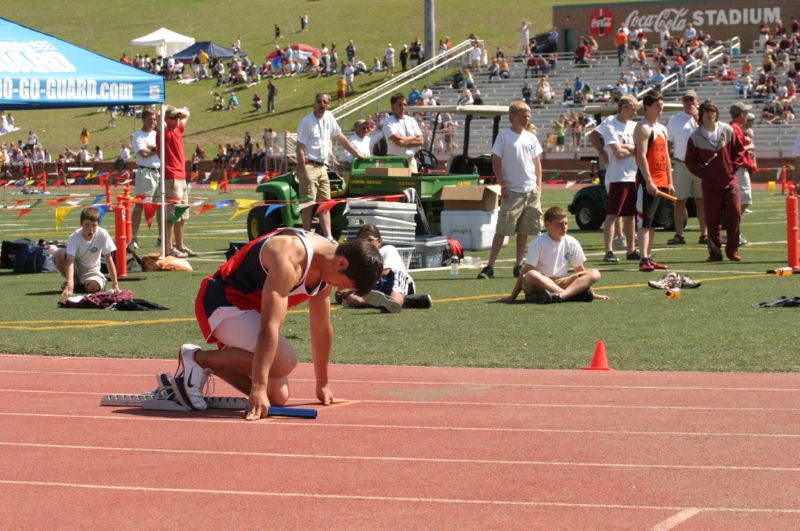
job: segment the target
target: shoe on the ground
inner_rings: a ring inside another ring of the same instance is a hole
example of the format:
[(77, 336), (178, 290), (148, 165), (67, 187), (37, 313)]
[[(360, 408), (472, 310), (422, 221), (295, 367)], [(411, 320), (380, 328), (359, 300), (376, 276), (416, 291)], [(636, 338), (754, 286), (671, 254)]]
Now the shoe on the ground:
[(199, 365), (195, 358), (196, 352), (200, 350), (199, 346), (191, 344), (185, 344), (180, 347), (179, 354), (179, 365), (174, 377), (175, 385), (175, 395), (178, 401), (184, 405), (199, 410), (207, 410), (207, 405), (203, 394), (208, 378), (208, 370)]
[(697, 288), (701, 286), (700, 282), (693, 281), (691, 278), (686, 275), (680, 275), (680, 287), (683, 289), (692, 289)]
[(364, 298), (366, 303), (373, 307), (380, 308), (389, 313), (396, 313), (400, 312), (402, 308), (401, 304), (396, 301), (382, 292), (375, 290), (371, 290)]
[(492, 266), (486, 265), (488, 266), (484, 266), (480, 272), (477, 277), (479, 279), (489, 279), (494, 277), (494, 271)]
[(594, 294), (591, 287), (590, 287), (568, 299), (567, 298), (567, 302), (592, 302), (594, 298)]
[(710, 254), (706, 260), (706, 262), (721, 262), (723, 259), (721, 255), (717, 255), (713, 254), (711, 256)]
[(166, 400), (175, 400), (175, 392), (171, 380), (173, 378), (171, 373), (160, 373), (156, 375), (157, 386), (150, 394), (154, 395), (156, 398)]
[(681, 235), (677, 235), (677, 234), (672, 238), (668, 240), (667, 239), (667, 244), (670, 245), (682, 245), (686, 243), (685, 238)]
[(624, 250), (626, 246), (624, 237), (619, 236), (621, 237), (614, 238), (613, 242), (612, 243), (612, 249), (615, 250)]
[(641, 260), (642, 257), (641, 257), (640, 253), (636, 250), (626, 254), (626, 259), (629, 260)]
[(664, 270), (668, 269), (668, 266), (657, 262), (651, 258), (649, 259), (648, 259), (651, 266), (656, 270)]
[(603, 261), (607, 263), (618, 263), (619, 259), (614, 255), (613, 251), (608, 251), (604, 256)]
[(180, 247), (180, 251), (184, 253), (189, 257), (196, 257), (200, 254), (196, 252), (189, 248), (185, 246), (181, 248)]
[(561, 303), (562, 301), (560, 294), (555, 292), (545, 291), (546, 296), (542, 302), (542, 304), (546, 304)]
[(513, 276), (514, 278), (518, 278), (520, 276), (523, 265), (522, 264), (518, 264), (513, 267), (513, 272), (512, 270)]
[(410, 294), (405, 296), (403, 306), (404, 308), (423, 309), (429, 309), (432, 305), (432, 298), (427, 294)]
[(739, 246), (742, 247), (749, 245), (749, 241), (744, 238), (744, 237), (740, 235), (739, 242)]
[(701, 235), (698, 240), (698, 244), (707, 245), (708, 243), (708, 236), (706, 235)]
[(740, 255), (736, 252), (731, 252), (733, 253), (727, 253), (727, 256), (730, 261), (734, 261), (737, 262), (741, 261), (741, 259)]
[(639, 271), (642, 272), (651, 272), (655, 269), (648, 259), (645, 258), (640, 260)]
[(172, 250), (167, 253), (170, 257), (171, 256), (184, 259), (189, 257), (189, 254), (177, 248), (173, 248)]

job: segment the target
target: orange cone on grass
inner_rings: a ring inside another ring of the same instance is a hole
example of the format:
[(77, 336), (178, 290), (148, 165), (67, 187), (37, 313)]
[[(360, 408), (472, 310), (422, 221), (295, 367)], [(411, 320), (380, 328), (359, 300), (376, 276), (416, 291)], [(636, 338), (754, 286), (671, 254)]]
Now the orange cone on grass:
[(609, 371), (614, 370), (608, 366), (608, 363), (605, 345), (603, 341), (599, 341), (597, 344), (591, 366), (582, 367), (582, 370), (596, 370)]

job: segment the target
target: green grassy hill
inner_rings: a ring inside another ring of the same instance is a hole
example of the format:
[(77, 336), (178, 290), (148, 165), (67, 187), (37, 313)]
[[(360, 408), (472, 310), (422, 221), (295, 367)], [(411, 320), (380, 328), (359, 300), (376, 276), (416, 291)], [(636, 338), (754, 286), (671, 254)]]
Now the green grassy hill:
[[(349, 38), (357, 45), (357, 55), (369, 64), (372, 57), (382, 55), (388, 41), (397, 48), (418, 38), (423, 39), (423, 2), (345, 0), (234, 2), (164, 0), (157, 2), (148, 0), (135, 4), (89, 0), (71, 6), (59, 0), (42, 0), (33, 8), (6, 15), (15, 21), (116, 59), (123, 54), (154, 53), (154, 47), (133, 47), (129, 41), (164, 26), (174, 31), (227, 46), (240, 36), (243, 48), (258, 65), (275, 44), (273, 25), (279, 24), (284, 35), (278, 44), (306, 43), (315, 46), (336, 43), (342, 59)], [(187, 151), (199, 143), (211, 154), (218, 143), (241, 143), (245, 131), (250, 131), (255, 141), (267, 126), (279, 131), (295, 131), (300, 118), (309, 111), (315, 92), (335, 90), (335, 78), (310, 78), (304, 77), (276, 80), (278, 93), (276, 114), (252, 113), (249, 103), (255, 90), (265, 99), (265, 83), (237, 93), (242, 106), (235, 111), (206, 112), (216, 83), (210, 80), (190, 85), (167, 82), (167, 102), (190, 108), (193, 114), (186, 133)], [(492, 2), (462, 2), (455, 0), (437, 0), (436, 5), (436, 39), (448, 37), (458, 43), (472, 33), (484, 39), (490, 51), (499, 46), (513, 50), (517, 46), (519, 26), (523, 18), (533, 21), (533, 34), (548, 28), (552, 21), (551, 3), (538, 0), (524, 4), (507, 0)], [(100, 145), (107, 159), (114, 159), (121, 143), (127, 142), (140, 123), (120, 117), (116, 129), (107, 128), (108, 115), (100, 109), (85, 108), (53, 111), (33, 111), (14, 113), (21, 132), (4, 137), (3, 141), (25, 139), (28, 129), (36, 131), (41, 142), (55, 154), (69, 146), (75, 150), (80, 144), (79, 133), (84, 126), (91, 132), (90, 146)], [(368, 90), (382, 81), (383, 75), (356, 77), (356, 91)], [(299, 33), (299, 16), (305, 12), (309, 13), (310, 23), (307, 32)]]

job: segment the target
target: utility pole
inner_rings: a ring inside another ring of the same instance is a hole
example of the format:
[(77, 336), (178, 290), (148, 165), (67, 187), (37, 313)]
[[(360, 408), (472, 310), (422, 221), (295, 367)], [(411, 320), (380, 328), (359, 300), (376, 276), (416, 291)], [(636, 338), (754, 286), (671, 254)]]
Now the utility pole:
[(435, 37), (435, 0), (424, 0), (424, 37), (425, 59), (429, 59), (435, 56), (438, 52), (438, 46)]

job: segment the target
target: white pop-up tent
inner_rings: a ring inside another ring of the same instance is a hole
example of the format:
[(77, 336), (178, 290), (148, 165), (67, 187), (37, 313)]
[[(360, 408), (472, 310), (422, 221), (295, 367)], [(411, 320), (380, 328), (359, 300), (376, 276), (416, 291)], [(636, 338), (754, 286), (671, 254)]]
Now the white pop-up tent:
[(156, 54), (165, 57), (171, 56), (195, 43), (195, 39), (191, 37), (182, 35), (163, 27), (147, 35), (132, 40), (131, 44), (137, 46), (156, 46)]

